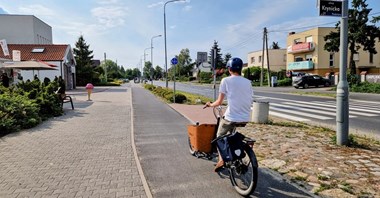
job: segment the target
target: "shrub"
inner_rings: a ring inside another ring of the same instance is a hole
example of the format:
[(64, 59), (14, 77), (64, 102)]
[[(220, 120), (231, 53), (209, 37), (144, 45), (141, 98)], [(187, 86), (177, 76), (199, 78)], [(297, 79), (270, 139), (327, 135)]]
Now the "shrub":
[[(187, 100), (186, 96), (180, 93), (176, 93), (175, 96), (175, 102), (178, 103), (183, 103)], [(166, 99), (171, 102), (174, 102), (174, 99), (172, 91), (171, 93), (165, 95), (165, 99)]]
[(290, 78), (285, 78), (281, 80), (278, 80), (277, 82), (277, 86), (291, 86), (292, 84), (292, 79)]
[(38, 114), (39, 110), (38, 104), (33, 100), (29, 99), (25, 96), (14, 94), (8, 92), (0, 95), (0, 130), (1, 134), (0, 135), (4, 135), (11, 132), (17, 131), (24, 128), (30, 128), (35, 126), (41, 122), (41, 119)]

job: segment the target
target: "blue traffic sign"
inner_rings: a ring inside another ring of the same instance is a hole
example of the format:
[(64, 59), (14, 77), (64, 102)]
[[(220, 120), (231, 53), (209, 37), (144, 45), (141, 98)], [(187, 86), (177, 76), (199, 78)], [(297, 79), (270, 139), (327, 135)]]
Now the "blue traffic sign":
[(178, 59), (174, 57), (174, 58), (171, 59), (171, 64), (175, 65), (178, 64)]

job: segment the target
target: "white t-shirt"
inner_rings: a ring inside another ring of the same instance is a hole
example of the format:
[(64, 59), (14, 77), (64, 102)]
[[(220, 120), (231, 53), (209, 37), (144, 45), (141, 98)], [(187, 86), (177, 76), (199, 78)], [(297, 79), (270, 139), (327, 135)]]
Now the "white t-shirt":
[(223, 78), (220, 85), (219, 92), (225, 94), (225, 98), (227, 99), (228, 105), (227, 109), (224, 115), (226, 120), (233, 122), (250, 122), (250, 117), (251, 107), (253, 100), (253, 90), (251, 84), (249, 80), (241, 76), (228, 76), (230, 77)]

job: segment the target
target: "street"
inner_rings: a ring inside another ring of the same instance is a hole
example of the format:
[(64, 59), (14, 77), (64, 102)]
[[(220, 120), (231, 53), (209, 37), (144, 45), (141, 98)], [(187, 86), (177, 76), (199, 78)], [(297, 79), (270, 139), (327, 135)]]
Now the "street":
[[(298, 121), (334, 128), (336, 124), (335, 118), (336, 118), (336, 98), (318, 97), (308, 96), (293, 94), (290, 92), (301, 91), (307, 91), (311, 90), (317, 92), (321, 89), (319, 88), (304, 90), (296, 90), (292, 87), (288, 88), (274, 87), (276, 88), (264, 88), (254, 87), (254, 96), (255, 100), (269, 102), (270, 106), (269, 115), (294, 121)], [(372, 100), (377, 99), (377, 101), (365, 101), (369, 97), (365, 94), (356, 94), (356, 100), (351, 99), (349, 103), (349, 119), (350, 131), (362, 133), (372, 136), (380, 136), (380, 129), (378, 126), (378, 120), (380, 117), (380, 104), (379, 100), (380, 96), (376, 96), (375, 94), (370, 95)], [(188, 83), (182, 83), (176, 82), (176, 89), (191, 93), (194, 93), (213, 98), (214, 92), (211, 85), (196, 85)], [(165, 86), (165, 82), (159, 81), (155, 81), (154, 84), (160, 86)], [(174, 82), (169, 82), (169, 87), (172, 88)]]

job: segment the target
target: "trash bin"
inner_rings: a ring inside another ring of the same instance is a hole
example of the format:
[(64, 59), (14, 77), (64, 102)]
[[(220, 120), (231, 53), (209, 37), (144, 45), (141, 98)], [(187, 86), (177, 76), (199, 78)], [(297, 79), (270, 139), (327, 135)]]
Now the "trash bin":
[(252, 105), (251, 122), (258, 123), (268, 123), (269, 109), (269, 102), (258, 101), (254, 101)]

